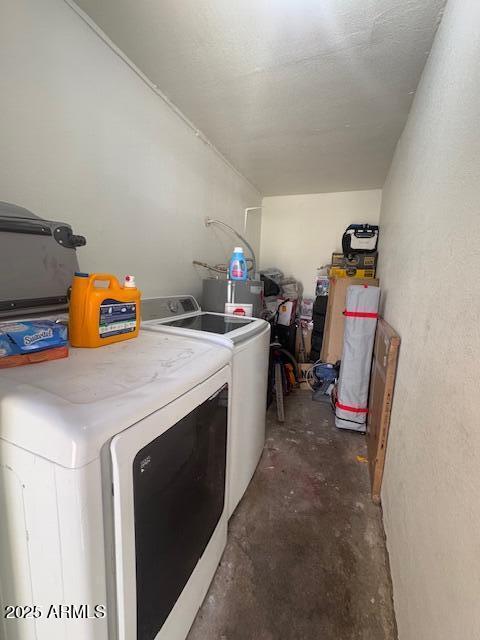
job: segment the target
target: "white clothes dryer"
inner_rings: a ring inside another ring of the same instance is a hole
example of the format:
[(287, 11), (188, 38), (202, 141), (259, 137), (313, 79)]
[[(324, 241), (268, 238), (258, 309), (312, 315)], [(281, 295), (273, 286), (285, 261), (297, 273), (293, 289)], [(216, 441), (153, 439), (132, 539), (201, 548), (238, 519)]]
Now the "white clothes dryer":
[(4, 640), (133, 640), (184, 640), (208, 588), (226, 543), (227, 517), (225, 494), (227, 467), (227, 439), (232, 349), (225, 345), (141, 330), (139, 338), (95, 349), (72, 349), (66, 359), (0, 371), (0, 601), (2, 614), (13, 605), (12, 619), (0, 618), (0, 637)]

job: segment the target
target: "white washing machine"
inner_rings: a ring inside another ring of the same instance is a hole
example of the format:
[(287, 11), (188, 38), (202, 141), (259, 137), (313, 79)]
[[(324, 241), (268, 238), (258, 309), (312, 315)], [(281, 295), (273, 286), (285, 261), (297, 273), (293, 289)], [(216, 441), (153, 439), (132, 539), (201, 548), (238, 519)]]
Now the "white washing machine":
[(233, 345), (232, 389), (231, 398), (231, 425), (229, 445), (228, 505), (229, 518), (234, 511), (245, 491), (256, 468), (264, 447), (270, 334), (270, 325), (263, 319), (232, 316), (218, 313), (203, 312), (194, 297), (187, 295), (146, 299), (142, 300), (142, 327), (177, 335), (202, 337), (218, 342)]
[(226, 493), (228, 421), (232, 348), (211, 342), (142, 331), (138, 338), (96, 349), (71, 349), (68, 359), (0, 371), (0, 637), (5, 640), (184, 640), (210, 584), (226, 543), (227, 527)]

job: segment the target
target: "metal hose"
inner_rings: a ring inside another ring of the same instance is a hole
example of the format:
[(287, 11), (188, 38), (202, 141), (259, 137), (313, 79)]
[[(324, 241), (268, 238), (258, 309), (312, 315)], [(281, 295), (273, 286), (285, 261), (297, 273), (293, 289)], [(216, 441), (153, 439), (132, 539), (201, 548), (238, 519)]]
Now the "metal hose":
[(255, 253), (253, 249), (246, 239), (238, 232), (234, 228), (220, 220), (217, 219), (207, 218), (205, 222), (206, 226), (210, 226), (211, 224), (215, 224), (220, 225), (228, 229), (237, 237), (243, 242), (250, 252), (252, 257), (252, 266), (254, 277), (256, 273), (256, 258)]

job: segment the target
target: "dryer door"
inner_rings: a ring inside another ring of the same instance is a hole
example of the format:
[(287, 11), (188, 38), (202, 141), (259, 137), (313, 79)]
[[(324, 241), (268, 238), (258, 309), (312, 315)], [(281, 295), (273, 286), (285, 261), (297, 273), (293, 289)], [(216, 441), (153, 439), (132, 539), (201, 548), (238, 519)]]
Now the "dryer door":
[[(163, 637), (160, 631), (170, 614), (180, 616), (187, 631), (193, 620), (185, 620), (186, 612), (180, 605), (172, 612), (180, 597), (192, 600), (193, 596), (188, 594), (188, 583), (200, 559), (207, 549), (223, 516), (226, 521), (225, 496), (228, 390), (224, 375), (217, 375), (170, 405), (150, 416), (114, 438), (111, 445), (114, 486), (115, 549), (117, 572), (119, 638), (150, 640)], [(220, 558), (212, 558), (215, 567)]]

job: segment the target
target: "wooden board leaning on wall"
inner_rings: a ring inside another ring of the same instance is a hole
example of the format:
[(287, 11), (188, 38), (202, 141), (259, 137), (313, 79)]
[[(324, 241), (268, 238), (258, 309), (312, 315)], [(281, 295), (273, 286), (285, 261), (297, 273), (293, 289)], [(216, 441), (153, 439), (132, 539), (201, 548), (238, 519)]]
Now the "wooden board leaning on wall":
[(386, 452), (398, 357), (400, 342), (400, 337), (386, 321), (380, 318), (377, 325), (370, 385), (369, 410), (367, 425), (367, 441), (369, 466), (371, 485), (372, 499), (376, 504), (380, 503), (381, 488), (384, 470)]

